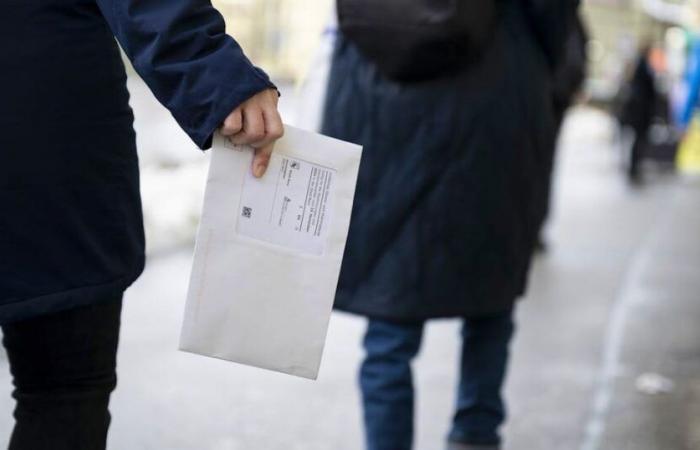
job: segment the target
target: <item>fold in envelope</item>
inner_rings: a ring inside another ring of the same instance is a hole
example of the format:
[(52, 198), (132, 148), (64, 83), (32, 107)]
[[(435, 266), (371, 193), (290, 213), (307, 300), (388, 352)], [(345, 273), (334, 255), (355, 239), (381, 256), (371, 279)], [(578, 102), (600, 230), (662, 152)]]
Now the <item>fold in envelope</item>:
[(346, 241), (361, 155), (361, 147), (287, 126), (284, 137), (277, 143), (265, 176), (256, 180), (251, 173), (252, 153), (251, 148), (235, 146), (219, 134), (215, 136), (202, 215), (199, 228), (180, 344), (182, 350), (312, 379), (317, 378)]

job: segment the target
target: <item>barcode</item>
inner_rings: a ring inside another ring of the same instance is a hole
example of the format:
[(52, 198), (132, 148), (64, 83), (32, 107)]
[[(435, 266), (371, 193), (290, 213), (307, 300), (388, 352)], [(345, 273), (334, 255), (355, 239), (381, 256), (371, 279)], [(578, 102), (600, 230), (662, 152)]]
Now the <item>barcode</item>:
[(242, 209), (242, 216), (245, 218), (251, 218), (252, 214), (252, 208), (244, 206)]

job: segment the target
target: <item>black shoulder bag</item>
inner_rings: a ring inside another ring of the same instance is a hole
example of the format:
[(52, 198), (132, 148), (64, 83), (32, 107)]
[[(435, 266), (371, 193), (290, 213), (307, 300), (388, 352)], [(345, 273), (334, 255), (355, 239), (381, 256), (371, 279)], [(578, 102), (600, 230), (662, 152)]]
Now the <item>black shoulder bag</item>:
[(337, 0), (339, 24), (342, 33), (357, 46), (362, 54), (376, 65), (381, 72), (390, 79), (407, 82), (433, 79), (456, 71), (478, 58), (492, 34), (496, 21), (498, 0)]

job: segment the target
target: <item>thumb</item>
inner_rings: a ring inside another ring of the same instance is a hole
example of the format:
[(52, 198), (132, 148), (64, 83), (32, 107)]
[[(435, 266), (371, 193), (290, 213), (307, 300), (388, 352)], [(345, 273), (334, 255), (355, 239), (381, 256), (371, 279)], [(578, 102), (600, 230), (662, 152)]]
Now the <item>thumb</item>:
[(269, 144), (259, 148), (255, 148), (255, 152), (252, 165), (253, 175), (257, 178), (261, 178), (265, 173), (269, 164), (274, 145), (273, 142)]

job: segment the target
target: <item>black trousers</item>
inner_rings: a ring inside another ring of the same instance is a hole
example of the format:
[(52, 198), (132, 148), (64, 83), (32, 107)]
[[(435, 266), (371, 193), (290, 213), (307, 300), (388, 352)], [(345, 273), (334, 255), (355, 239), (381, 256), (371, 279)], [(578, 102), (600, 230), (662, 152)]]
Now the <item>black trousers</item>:
[(644, 150), (647, 144), (646, 139), (642, 136), (646, 136), (647, 130), (643, 130), (641, 131), (636, 131), (636, 136), (631, 151), (629, 164), (627, 172), (628, 180), (633, 182), (636, 181), (640, 181), (641, 174), (640, 169), (641, 164), (644, 154)]
[(3, 326), (4, 342), (15, 387), (13, 395), (17, 403), (14, 414), (16, 422), (8, 450), (104, 450), (110, 421), (108, 406), (110, 395), (116, 385), (116, 356), (119, 334), (122, 299), (121, 295), (100, 303), (27, 320)]

